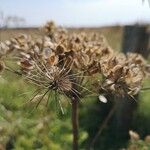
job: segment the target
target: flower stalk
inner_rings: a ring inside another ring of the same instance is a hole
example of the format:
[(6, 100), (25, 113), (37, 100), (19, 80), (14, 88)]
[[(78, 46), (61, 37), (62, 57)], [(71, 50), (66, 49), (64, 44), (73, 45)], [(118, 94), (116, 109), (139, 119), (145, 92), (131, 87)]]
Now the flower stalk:
[(72, 97), (72, 126), (73, 138), (73, 142), (72, 149), (74, 150), (78, 150), (79, 149), (78, 146), (78, 127), (79, 129), (78, 120), (78, 98)]

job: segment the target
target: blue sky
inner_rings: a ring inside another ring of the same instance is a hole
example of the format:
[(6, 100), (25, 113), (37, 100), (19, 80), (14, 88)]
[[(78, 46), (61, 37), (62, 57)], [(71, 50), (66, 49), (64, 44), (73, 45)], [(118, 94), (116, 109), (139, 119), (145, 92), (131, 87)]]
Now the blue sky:
[(150, 8), (148, 4), (148, 0), (145, 0), (145, 3), (142, 3), (142, 0), (0, 0), (0, 10), (3, 11), (5, 15), (16, 15), (22, 17), (26, 19), (26, 25), (29, 26), (39, 26), (45, 23), (46, 21), (50, 20), (54, 20), (57, 24), (67, 26), (78, 26), (76, 27), (85, 26), (100, 26), (116, 24), (130, 24), (134, 22), (138, 23), (139, 22), (149, 22), (150, 24)]

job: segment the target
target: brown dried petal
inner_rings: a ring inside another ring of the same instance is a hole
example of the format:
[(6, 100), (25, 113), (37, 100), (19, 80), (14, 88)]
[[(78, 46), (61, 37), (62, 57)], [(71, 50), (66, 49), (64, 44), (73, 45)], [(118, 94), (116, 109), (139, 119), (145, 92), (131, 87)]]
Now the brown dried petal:
[(131, 140), (136, 141), (140, 139), (140, 137), (137, 132), (135, 132), (131, 130), (130, 129), (129, 133)]
[(58, 45), (56, 48), (56, 53), (57, 55), (61, 55), (64, 54), (65, 50), (65, 47), (62, 45)]
[(58, 61), (58, 56), (55, 55), (55, 53), (51, 53), (47, 60), (47, 63), (52, 66), (52, 65), (56, 65), (57, 64), (59, 60)]
[(18, 64), (24, 69), (28, 69), (29, 70), (33, 69), (33, 65), (29, 60), (25, 59), (23, 60), (21, 60)]

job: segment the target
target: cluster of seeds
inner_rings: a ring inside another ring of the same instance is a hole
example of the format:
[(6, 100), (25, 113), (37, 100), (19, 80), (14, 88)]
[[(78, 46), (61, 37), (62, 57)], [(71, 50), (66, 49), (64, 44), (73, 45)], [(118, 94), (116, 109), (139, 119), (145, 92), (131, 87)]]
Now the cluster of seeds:
[(130, 130), (129, 132), (130, 140), (128, 147), (125, 149), (124, 147), (124, 150), (139, 150), (143, 149), (148, 150), (150, 145), (150, 135), (147, 135), (143, 140), (138, 133), (134, 131)]
[(122, 54), (118, 54), (114, 56), (113, 56), (101, 63), (101, 70), (106, 80), (104, 80), (103, 88), (104, 88), (115, 93), (115, 94), (122, 95), (128, 95), (132, 96), (137, 94), (141, 88), (142, 82), (144, 78), (148, 73), (148, 70), (146, 69), (148, 66), (145, 62), (141, 55), (133, 53), (129, 53), (126, 55)]
[[(2, 42), (0, 44), (0, 59), (2, 60), (7, 55), (15, 59), (20, 67), (19, 73), (27, 80), (38, 86), (41, 91), (41, 89), (46, 91), (43, 96), (51, 90), (56, 90), (61, 93), (63, 93), (67, 96), (71, 94), (77, 97), (81, 97), (81, 89), (92, 92), (82, 84), (83, 79), (87, 76), (89, 77), (98, 74), (99, 78), (97, 77), (97, 84), (102, 77), (102, 80), (97, 88), (107, 92), (111, 92), (118, 95), (128, 95), (132, 96), (138, 93), (141, 88), (143, 79), (150, 71), (150, 66), (146, 64), (145, 60), (143, 59), (141, 55), (133, 53), (129, 53), (126, 55), (122, 53), (116, 53), (108, 44), (105, 38), (101, 35), (93, 33), (69, 33), (67, 30), (60, 27), (56, 27), (53, 22), (48, 22), (41, 31), (44, 31), (44, 36), (39, 39), (34, 39), (30, 36), (26, 35), (21, 35), (8, 41)], [(1, 60), (0, 65), (0, 71), (2, 71), (4, 67), (4, 64)]]

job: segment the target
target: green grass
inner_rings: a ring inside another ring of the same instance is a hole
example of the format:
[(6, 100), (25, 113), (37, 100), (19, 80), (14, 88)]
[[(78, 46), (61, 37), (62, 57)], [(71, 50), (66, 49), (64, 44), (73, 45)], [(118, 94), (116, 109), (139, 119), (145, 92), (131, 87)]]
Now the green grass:
[[(139, 111), (140, 113), (148, 117), (150, 114), (150, 90), (143, 90), (145, 91), (141, 91), (140, 94)], [(143, 87), (150, 87), (150, 79), (149, 81), (148, 79), (144, 81), (144, 83)]]
[[(44, 101), (36, 110), (35, 108), (37, 101), (33, 102), (26, 105), (25, 104), (33, 95), (35, 88), (28, 83), (24, 82), (21, 78), (15, 76), (7, 72), (7, 73), (3, 74), (3, 78), (0, 78), (0, 136), (0, 143), (5, 144), (10, 140), (13, 144), (15, 150), (33, 150), (37, 149), (42, 150), (50, 150), (48, 149), (57, 150), (66, 150), (71, 148), (72, 138), (72, 132), (70, 114), (70, 107), (63, 96), (61, 98), (64, 102), (65, 108), (64, 106), (65, 112), (64, 116), (61, 114), (60, 109), (56, 107), (56, 104), (53, 97), (51, 97), (52, 102), (49, 106), (45, 106), (46, 98), (42, 101)], [(87, 134), (81, 130), (80, 135), (80, 143), (87, 138)]]

